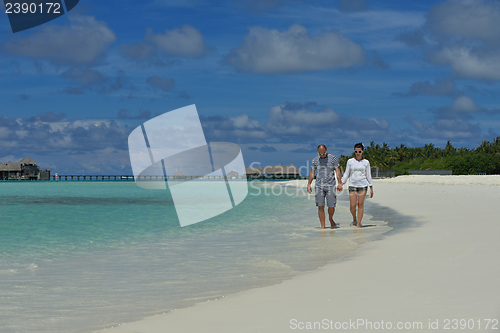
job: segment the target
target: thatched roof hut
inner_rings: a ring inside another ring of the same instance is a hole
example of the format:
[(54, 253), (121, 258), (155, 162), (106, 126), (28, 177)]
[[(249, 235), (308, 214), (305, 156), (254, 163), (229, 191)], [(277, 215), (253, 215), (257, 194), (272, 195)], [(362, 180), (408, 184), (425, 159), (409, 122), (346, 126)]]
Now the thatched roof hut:
[(231, 172), (227, 173), (226, 177), (229, 179), (235, 178), (239, 178), (239, 174), (235, 171), (229, 171)]
[(258, 168), (254, 168), (249, 166), (245, 170), (245, 174), (248, 175), (262, 175), (264, 173), (264, 169), (260, 166)]
[(29, 158), (24, 158), (20, 161), (17, 163), (20, 163), (21, 165), (25, 164), (23, 165), (37, 165), (39, 164), (32, 159), (28, 157)]
[(14, 163), (10, 161), (6, 163), (0, 163), (0, 171), (7, 171), (14, 172), (21, 171), (21, 165), (18, 161)]

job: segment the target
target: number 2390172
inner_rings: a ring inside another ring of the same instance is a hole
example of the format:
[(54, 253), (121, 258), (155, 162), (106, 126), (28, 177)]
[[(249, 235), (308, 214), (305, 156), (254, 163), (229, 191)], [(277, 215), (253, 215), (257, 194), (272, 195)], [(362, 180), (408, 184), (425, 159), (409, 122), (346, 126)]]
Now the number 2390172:
[(38, 3), (40, 4), (34, 3), (6, 3), (6, 14), (13, 14), (11, 13), (17, 14), (21, 13), (25, 14), (29, 13), (33, 14), (37, 13), (42, 14), (61, 14), (61, 3)]

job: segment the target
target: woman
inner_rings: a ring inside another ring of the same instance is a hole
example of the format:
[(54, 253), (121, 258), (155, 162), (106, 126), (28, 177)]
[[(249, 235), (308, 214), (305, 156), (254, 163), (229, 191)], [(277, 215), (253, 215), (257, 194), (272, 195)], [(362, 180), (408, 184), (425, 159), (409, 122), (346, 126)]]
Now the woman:
[[(370, 188), (370, 198), (373, 198), (373, 188), (370, 164), (368, 160), (362, 158), (362, 154), (365, 146), (361, 143), (355, 143), (354, 148), (355, 158), (348, 159), (346, 169), (342, 178), (342, 185), (346, 183), (347, 179), (350, 178), (349, 186), (350, 206), (350, 210), (354, 221), (350, 224), (359, 227), (360, 229), (364, 211), (364, 201), (369, 186)], [(356, 215), (356, 206), (358, 210)]]

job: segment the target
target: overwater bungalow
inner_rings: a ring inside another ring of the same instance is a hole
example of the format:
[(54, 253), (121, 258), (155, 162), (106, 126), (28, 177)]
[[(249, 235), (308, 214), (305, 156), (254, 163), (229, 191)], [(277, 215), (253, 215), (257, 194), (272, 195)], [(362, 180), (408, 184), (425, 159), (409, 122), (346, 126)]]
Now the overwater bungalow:
[(30, 158), (23, 158), (18, 162), (14, 162), (0, 163), (0, 180), (50, 180), (50, 169), (40, 169), (37, 162)]

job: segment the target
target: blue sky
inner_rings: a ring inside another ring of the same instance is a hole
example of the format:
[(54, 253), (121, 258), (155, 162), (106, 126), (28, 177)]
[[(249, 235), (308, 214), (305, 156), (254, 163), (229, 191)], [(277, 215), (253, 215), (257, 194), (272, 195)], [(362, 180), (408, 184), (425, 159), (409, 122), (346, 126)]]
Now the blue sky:
[(415, 148), (430, 142), (442, 148), (449, 139), (455, 147), (476, 147), (484, 140), (491, 140), (500, 135), (500, 1), (462, 1), (273, 0), (191, 0), (102, 1), (82, 0), (69, 14), (46, 24), (13, 34), (5, 13), (0, 19), (0, 162), (15, 161), (27, 156), (61, 174), (131, 174), (127, 137), (135, 127), (159, 114), (192, 104), (196, 104), (207, 141), (233, 142), (241, 146), (246, 165), (292, 164), (307, 168), (320, 143), (326, 144), (333, 155), (351, 154), (354, 142), (387, 142), (391, 147), (402, 144)]

